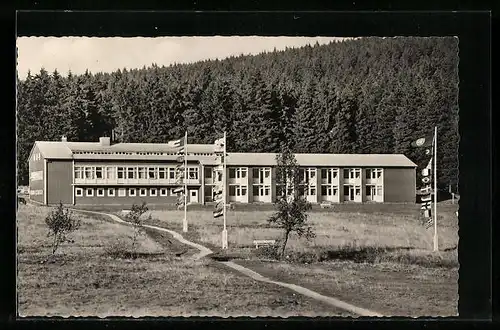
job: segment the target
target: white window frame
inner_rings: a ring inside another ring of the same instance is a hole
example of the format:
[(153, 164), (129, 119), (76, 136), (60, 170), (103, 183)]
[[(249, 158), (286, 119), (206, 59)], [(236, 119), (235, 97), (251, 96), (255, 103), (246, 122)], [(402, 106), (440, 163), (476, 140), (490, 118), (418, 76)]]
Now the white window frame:
[[(104, 170), (102, 166), (96, 166), (98, 167), (94, 167), (95, 174), (95, 178), (101, 180), (105, 178), (104, 176), (105, 174), (104, 175)], [(97, 173), (100, 173), (101, 177), (99, 177), (98, 178)]]
[(96, 196), (99, 197), (104, 197), (105, 195), (105, 193), (104, 188), (97, 188), (96, 191)]
[(139, 190), (139, 197), (140, 195), (142, 197), (147, 196), (147, 188), (138, 188)]
[(168, 196), (168, 188), (160, 188), (160, 196)]
[[(126, 179), (131, 180), (136, 180), (138, 178), (137, 167), (130, 166), (126, 168)], [(131, 173), (131, 169), (133, 174), (132, 178), (128, 176)]]
[[(136, 188), (128, 188), (128, 196), (131, 197), (136, 197), (137, 195)], [(133, 195), (132, 193), (133, 191)]]
[(118, 197), (126, 197), (127, 193), (127, 188), (118, 188)]
[(115, 180), (117, 179), (116, 171), (116, 167), (113, 167), (109, 166), (105, 168), (105, 177), (106, 179)]
[[(197, 167), (189, 167), (188, 170), (188, 179), (194, 180), (198, 180), (199, 178), (199, 168)], [(192, 174), (194, 174), (194, 177), (191, 177)]]
[[(230, 197), (234, 197), (237, 196), (237, 187), (240, 187), (237, 185), (229, 185), (228, 189), (228, 193)], [(232, 194), (232, 190), (234, 189), (234, 194)]]
[[(157, 180), (158, 178), (158, 172), (156, 167), (148, 167), (147, 174), (148, 179), (151, 180)], [(153, 173), (153, 177), (150, 177), (150, 174)]]
[(84, 172), (83, 167), (79, 166), (75, 166), (74, 169), (74, 178), (77, 179), (84, 179)]
[[(116, 177), (118, 179), (123, 180), (127, 179), (127, 168), (122, 166), (118, 167), (117, 166), (117, 170)], [(119, 174), (122, 174), (122, 177), (120, 178)]]
[(150, 196), (155, 197), (157, 196), (157, 188), (151, 188), (149, 189), (150, 193)]
[[(137, 178), (143, 180), (148, 179), (148, 168), (146, 167), (140, 166), (142, 167), (138, 167), (137, 174), (138, 174)], [(140, 176), (142, 175), (143, 177)]]
[[(94, 168), (89, 166), (85, 166), (84, 169), (84, 179), (94, 180), (95, 176)], [(90, 173), (90, 177), (87, 177), (87, 173)]]
[(83, 188), (76, 187), (75, 190), (75, 197), (83, 197), (84, 193), (84, 192)]
[[(87, 188), (86, 187), (85, 192), (86, 197), (93, 197), (94, 195), (94, 189), (92, 188)], [(91, 194), (89, 194), (89, 191), (91, 191)]]
[(115, 188), (107, 188), (107, 196), (110, 197), (115, 197)]

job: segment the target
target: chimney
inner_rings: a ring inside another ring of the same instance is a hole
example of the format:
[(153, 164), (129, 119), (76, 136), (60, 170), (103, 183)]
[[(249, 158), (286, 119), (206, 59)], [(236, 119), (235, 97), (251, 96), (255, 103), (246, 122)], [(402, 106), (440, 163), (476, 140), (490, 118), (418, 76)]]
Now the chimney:
[(64, 134), (61, 138), (61, 142), (67, 142), (67, 138)]
[(110, 137), (100, 137), (99, 140), (101, 146), (110, 146), (111, 142), (110, 144)]

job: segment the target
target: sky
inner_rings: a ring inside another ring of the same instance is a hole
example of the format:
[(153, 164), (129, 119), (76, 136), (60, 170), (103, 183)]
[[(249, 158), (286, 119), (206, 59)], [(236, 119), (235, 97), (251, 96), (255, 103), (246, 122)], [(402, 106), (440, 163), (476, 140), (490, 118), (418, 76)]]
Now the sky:
[(324, 44), (344, 38), (324, 37), (260, 37), (256, 36), (240, 37), (169, 37), (147, 38), (99, 38), (77, 37), (19, 37), (16, 42), (18, 51), (17, 66), (19, 79), (24, 79), (29, 70), (33, 73), (39, 72), (42, 67), (51, 73), (56, 69), (64, 76), (70, 71), (75, 74), (83, 74), (87, 68), (91, 73), (103, 72), (111, 72), (125, 68), (129, 69), (147, 67), (154, 63), (167, 66), (174, 63), (189, 63), (209, 59), (222, 59), (232, 55), (249, 54), (256, 54), (274, 49), (281, 50), (287, 47), (299, 47), (309, 44)]

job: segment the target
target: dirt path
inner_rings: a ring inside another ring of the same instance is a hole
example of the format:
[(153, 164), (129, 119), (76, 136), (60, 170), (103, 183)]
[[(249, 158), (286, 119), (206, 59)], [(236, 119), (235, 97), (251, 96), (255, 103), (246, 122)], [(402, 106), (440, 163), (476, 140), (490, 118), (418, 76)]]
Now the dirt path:
[[(237, 271), (246, 276), (250, 277), (255, 280), (280, 286), (285, 287), (308, 297), (312, 298), (330, 305), (350, 312), (362, 316), (382, 317), (382, 314), (355, 306), (335, 298), (323, 295), (319, 293), (297, 285), (273, 280), (262, 275), (252, 270), (230, 261), (218, 261), (222, 264)], [(160, 227), (149, 225), (144, 225), (144, 227), (160, 231), (167, 232), (180, 242), (200, 250), (200, 252), (192, 257), (196, 260), (200, 259), (212, 253), (211, 250), (199, 244), (184, 239), (182, 235), (174, 231)], [(101, 212), (75, 209), (72, 209), (79, 212), (95, 214), (107, 216), (119, 223), (126, 225), (130, 225), (129, 223), (121, 219), (115, 215)]]

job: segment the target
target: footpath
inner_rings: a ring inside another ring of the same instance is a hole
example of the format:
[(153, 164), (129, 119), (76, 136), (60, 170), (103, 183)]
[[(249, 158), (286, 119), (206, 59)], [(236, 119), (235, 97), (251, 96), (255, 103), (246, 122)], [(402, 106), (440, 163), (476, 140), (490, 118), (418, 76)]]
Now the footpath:
[[(253, 279), (259, 281), (273, 284), (285, 287), (305, 296), (309, 297), (330, 305), (361, 316), (372, 317), (383, 317), (383, 315), (376, 312), (355, 306), (335, 298), (323, 295), (315, 291), (294, 284), (272, 280), (248, 268), (242, 266), (230, 261), (216, 261)], [(161, 227), (149, 225), (144, 225), (144, 227), (159, 231), (166, 232), (172, 235), (173, 238), (184, 244), (188, 245), (199, 250), (200, 252), (192, 256), (193, 260), (199, 260), (214, 252), (208, 248), (196, 243), (187, 240), (180, 234), (174, 231)], [(110, 218), (114, 221), (126, 225), (130, 225), (128, 222), (113, 214), (101, 212), (76, 209), (72, 209), (75, 211), (106, 216)]]

